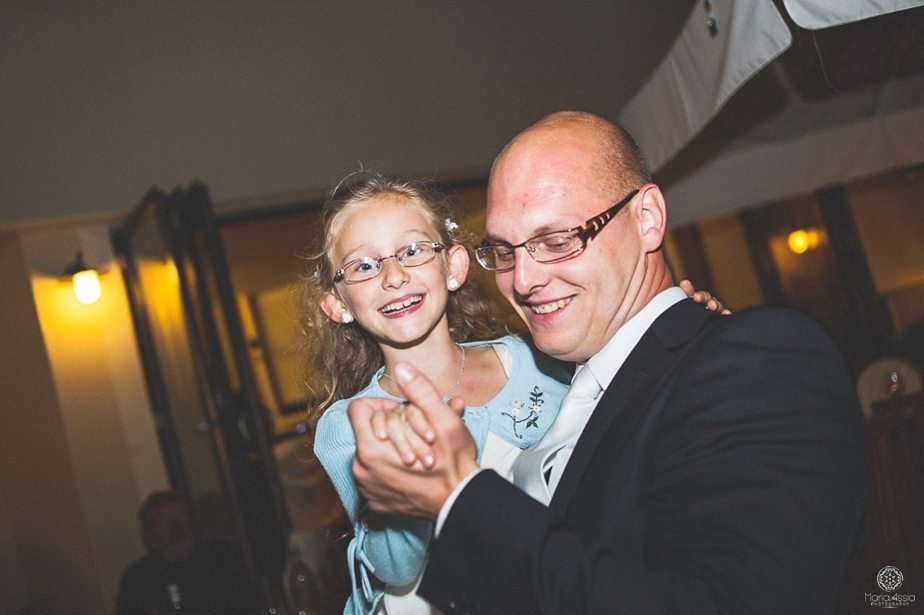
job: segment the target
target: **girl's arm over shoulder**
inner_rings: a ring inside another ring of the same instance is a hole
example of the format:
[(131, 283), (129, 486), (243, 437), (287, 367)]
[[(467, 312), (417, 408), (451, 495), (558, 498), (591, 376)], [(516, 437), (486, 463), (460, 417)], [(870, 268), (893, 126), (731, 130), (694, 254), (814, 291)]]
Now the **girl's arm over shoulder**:
[(696, 290), (690, 280), (684, 279), (679, 282), (679, 287), (694, 301), (703, 305), (708, 309), (726, 315), (731, 314), (730, 310), (724, 306), (722, 302), (717, 298), (711, 295), (708, 291)]

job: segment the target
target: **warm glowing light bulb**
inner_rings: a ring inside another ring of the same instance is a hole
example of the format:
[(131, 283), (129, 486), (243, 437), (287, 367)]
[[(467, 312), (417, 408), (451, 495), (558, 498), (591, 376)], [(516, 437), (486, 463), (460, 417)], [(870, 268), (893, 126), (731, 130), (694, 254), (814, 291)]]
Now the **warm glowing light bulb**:
[(818, 229), (812, 228), (807, 230), (808, 246), (809, 249), (814, 249), (818, 247), (821, 241), (821, 234)]
[(822, 237), (821, 232), (816, 228), (811, 228), (807, 229), (799, 229), (792, 232), (788, 235), (787, 242), (789, 249), (796, 254), (803, 254), (810, 250), (816, 249), (820, 244)]
[(809, 234), (806, 230), (800, 229), (790, 233), (787, 242), (791, 251), (796, 254), (803, 254), (810, 248), (810, 239)]
[(84, 305), (90, 305), (98, 301), (101, 295), (101, 286), (98, 274), (94, 269), (86, 269), (73, 275), (72, 282), (75, 295), (78, 301)]

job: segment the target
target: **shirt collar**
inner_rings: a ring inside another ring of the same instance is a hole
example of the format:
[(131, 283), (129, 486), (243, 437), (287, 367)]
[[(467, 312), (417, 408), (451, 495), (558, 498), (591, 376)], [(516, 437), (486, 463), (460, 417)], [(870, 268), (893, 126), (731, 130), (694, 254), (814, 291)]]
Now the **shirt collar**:
[(678, 286), (672, 286), (662, 291), (655, 296), (635, 315), (623, 324), (603, 348), (590, 358), (586, 364), (602, 389), (606, 389), (623, 363), (647, 330), (656, 319), (669, 308), (687, 297), (686, 293)]

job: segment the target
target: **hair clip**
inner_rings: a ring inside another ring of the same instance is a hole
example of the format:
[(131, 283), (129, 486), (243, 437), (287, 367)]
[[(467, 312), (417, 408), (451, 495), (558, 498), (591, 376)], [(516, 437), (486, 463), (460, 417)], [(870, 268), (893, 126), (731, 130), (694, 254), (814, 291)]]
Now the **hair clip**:
[(447, 231), (451, 233), (455, 231), (459, 228), (459, 225), (450, 218), (446, 218), (444, 224)]

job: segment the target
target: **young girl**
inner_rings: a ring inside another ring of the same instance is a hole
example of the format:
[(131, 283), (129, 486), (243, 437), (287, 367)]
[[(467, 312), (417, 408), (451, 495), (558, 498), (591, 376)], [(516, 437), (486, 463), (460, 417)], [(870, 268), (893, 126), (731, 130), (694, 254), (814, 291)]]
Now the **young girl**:
[(396, 517), (368, 520), (350, 469), (356, 445), (347, 415), (348, 404), (358, 396), (402, 398), (390, 374), (398, 361), (412, 362), (450, 397), (458, 396), (466, 401), (464, 420), (478, 447), (480, 463), (506, 476), (520, 451), (534, 446), (552, 422), (567, 388), (568, 368), (540, 355), (517, 336), (505, 335), (479, 291), (467, 281), (469, 254), (459, 239), (444, 197), (424, 182), (387, 178), (368, 171), (350, 175), (331, 192), (323, 212), (323, 251), (305, 289), (305, 341), (323, 389), (316, 411), (326, 407), (316, 426), (315, 452), (331, 479), (356, 530), (349, 549), (353, 590), (346, 612), (430, 613), (430, 607), (414, 593), (423, 568), (432, 525), (429, 521)]
[[(546, 357), (515, 336), (505, 335), (478, 289), (467, 278), (470, 256), (461, 242), (444, 196), (424, 182), (389, 178), (369, 171), (351, 174), (333, 189), (323, 210), (323, 250), (307, 282), (304, 299), (304, 342), (322, 389), (314, 413), (322, 412), (315, 431), (315, 453), (330, 477), (356, 530), (348, 551), (353, 586), (346, 613), (432, 613), (429, 605), (414, 593), (424, 568), (426, 548), (433, 527), (430, 521), (400, 517), (374, 518), (365, 512), (351, 469), (356, 443), (347, 414), (348, 404), (357, 397), (386, 397), (401, 401), (400, 393), (390, 374), (398, 361), (412, 363), (450, 398), (458, 396), (467, 402), (463, 418), (476, 443), (481, 464), (510, 479), (511, 466), (520, 452), (535, 445), (555, 418), (572, 369)], [(685, 286), (686, 292), (712, 309), (722, 309), (709, 295)]]

